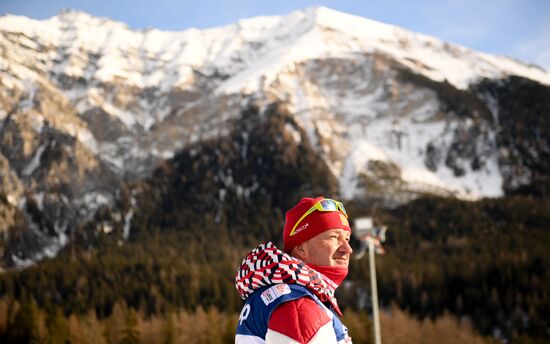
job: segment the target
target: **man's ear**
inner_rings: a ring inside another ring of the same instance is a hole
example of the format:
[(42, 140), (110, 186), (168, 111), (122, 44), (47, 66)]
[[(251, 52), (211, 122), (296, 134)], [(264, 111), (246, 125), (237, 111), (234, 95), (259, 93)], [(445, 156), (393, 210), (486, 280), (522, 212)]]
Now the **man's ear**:
[(305, 246), (304, 243), (298, 245), (292, 249), (291, 255), (296, 257), (302, 260), (307, 256), (307, 251)]

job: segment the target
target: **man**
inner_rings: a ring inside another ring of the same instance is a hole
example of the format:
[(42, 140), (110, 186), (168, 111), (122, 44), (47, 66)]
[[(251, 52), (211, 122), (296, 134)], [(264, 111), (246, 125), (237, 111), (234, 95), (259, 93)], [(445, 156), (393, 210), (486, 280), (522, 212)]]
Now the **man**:
[(243, 261), (237, 272), (236, 279), (236, 287), (241, 296), (246, 302), (240, 314), (235, 342), (240, 344), (245, 343), (352, 343), (346, 329), (338, 317), (342, 315), (334, 296), (335, 291), (347, 274), (350, 255), (352, 251), (349, 242), (351, 231), (344, 206), (338, 201), (318, 197), (316, 198), (304, 198), (294, 207), (286, 213), (283, 235), (284, 252), (278, 249), (270, 242), (263, 244), (251, 251)]

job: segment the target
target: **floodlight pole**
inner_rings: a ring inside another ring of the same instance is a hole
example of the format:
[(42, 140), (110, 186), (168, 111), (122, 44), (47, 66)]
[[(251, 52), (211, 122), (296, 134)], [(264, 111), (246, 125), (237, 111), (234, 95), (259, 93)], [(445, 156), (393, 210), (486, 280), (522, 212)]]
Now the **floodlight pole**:
[(371, 284), (372, 302), (373, 317), (374, 327), (374, 334), (375, 344), (381, 344), (381, 339), (379, 318), (378, 299), (376, 274), (375, 261), (375, 251), (373, 239), (369, 237), (367, 238), (369, 253), (370, 279)]

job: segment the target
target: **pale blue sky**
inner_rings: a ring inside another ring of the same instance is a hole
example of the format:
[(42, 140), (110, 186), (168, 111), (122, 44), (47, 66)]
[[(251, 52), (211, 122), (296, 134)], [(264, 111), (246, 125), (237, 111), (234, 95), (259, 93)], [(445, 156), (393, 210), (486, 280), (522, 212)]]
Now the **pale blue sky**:
[(38, 19), (49, 18), (65, 8), (78, 9), (94, 15), (106, 17), (123, 22), (132, 28), (139, 29), (151, 27), (166, 30), (183, 30), (191, 27), (204, 28), (220, 26), (236, 22), (239, 19), (262, 15), (278, 15), (287, 14), (295, 10), (320, 5), (341, 11), (399, 26), (406, 29), (422, 33), (485, 52), (509, 56), (550, 69), (550, 0), (428, 0), (419, 2), (400, 0), (386, 0), (382, 1), (364, 0), (317, 1), (301, 0), (280, 1), (262, 0), (152, 0), (0, 0), (0, 16), (8, 13), (22, 15)]

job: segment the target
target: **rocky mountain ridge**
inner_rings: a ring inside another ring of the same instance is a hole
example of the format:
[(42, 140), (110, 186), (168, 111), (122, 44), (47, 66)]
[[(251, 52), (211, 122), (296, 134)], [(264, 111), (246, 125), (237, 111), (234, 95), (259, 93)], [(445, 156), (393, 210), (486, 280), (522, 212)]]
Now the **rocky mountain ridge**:
[[(287, 16), (246, 19), (226, 27), (203, 30), (192, 29), (181, 32), (135, 31), (120, 23), (70, 10), (43, 22), (15, 16), (0, 17), (0, 159), (3, 207), (5, 253), (14, 264), (22, 267), (45, 255), (52, 255), (70, 238), (72, 232), (101, 207), (113, 205), (123, 184), (149, 176), (158, 164), (202, 145), (230, 138), (234, 122), (244, 121), (243, 110), (257, 107), (256, 118), (270, 118), (265, 111), (274, 103), (292, 118), (281, 127), (280, 137), (268, 145), (297, 146), (307, 143), (309, 153), (329, 170), (332, 190), (343, 199), (377, 198), (401, 203), (426, 192), (473, 199), (527, 188), (535, 180), (544, 180), (549, 168), (542, 162), (548, 153), (548, 88), (550, 72), (506, 58), (487, 55), (394, 27), (320, 7), (294, 12)], [(228, 182), (235, 180), (219, 167), (209, 166), (211, 173)], [(129, 231), (133, 213), (128, 208), (118, 221)], [(270, 159), (270, 147), (262, 147), (263, 159)], [(213, 191), (220, 198), (227, 186)], [(253, 134), (243, 131), (243, 141)]]

